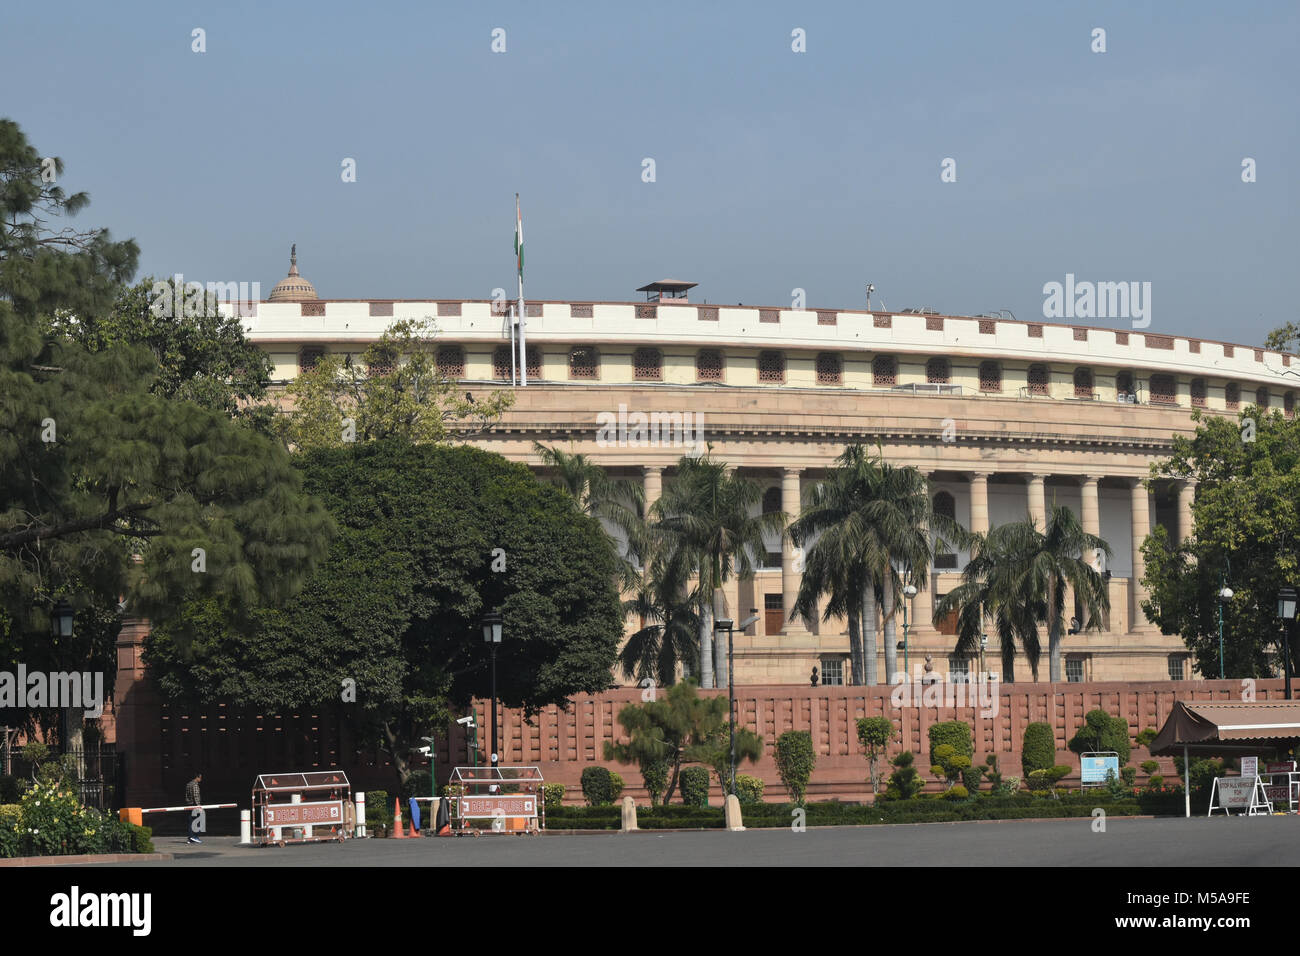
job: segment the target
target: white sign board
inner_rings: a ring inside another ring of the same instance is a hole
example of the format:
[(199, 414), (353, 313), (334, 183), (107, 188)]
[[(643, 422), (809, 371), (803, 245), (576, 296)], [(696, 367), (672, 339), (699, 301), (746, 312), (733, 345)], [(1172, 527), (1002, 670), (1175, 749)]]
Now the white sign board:
[(1251, 797), (1256, 783), (1255, 776), (1242, 777), (1223, 777), (1217, 778), (1217, 802), (1219, 808), (1246, 809), (1251, 806)]
[(1241, 768), (1240, 773), (1242, 777), (1254, 777), (1258, 775), (1258, 756), (1241, 757)]

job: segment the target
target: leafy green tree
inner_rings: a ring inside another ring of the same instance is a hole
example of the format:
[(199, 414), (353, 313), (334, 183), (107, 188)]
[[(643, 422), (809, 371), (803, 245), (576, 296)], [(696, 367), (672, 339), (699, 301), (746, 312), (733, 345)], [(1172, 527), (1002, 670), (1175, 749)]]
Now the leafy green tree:
[(858, 718), (856, 725), (859, 741), (866, 753), (869, 765), (869, 778), (872, 785), (873, 797), (878, 797), (882, 773), (878, 762), (886, 753), (890, 742), (897, 734), (891, 719), (883, 717)]
[[(621, 631), (612, 556), (596, 521), (576, 515), (564, 493), (536, 481), (527, 467), (482, 450), (387, 440), (305, 453), (295, 459), (309, 490), (323, 501), (341, 529), (321, 566), (294, 600), (282, 609), (254, 607), (251, 626), (234, 627), (230, 607), (215, 600), (192, 606), (185, 620), (155, 629), (146, 652), (163, 693), (180, 700), (260, 707), (275, 713), (302, 707), (332, 707), (390, 754), (400, 781), (406, 779), (412, 747), (447, 721), (450, 709), (489, 695), (491, 673), (479, 623), (485, 611), (496, 609), (503, 615), (503, 642), (499, 645), (496, 687), (501, 703), (532, 711), (552, 703), (564, 706), (572, 694), (607, 690)], [(177, 651), (183, 637), (193, 645), (188, 659)]]
[(273, 408), (267, 398), (273, 366), (267, 353), (246, 338), (239, 316), (223, 314), (214, 295), (189, 289), (190, 300), (177, 310), (177, 301), (185, 303), (186, 289), (177, 290), (172, 279), (156, 280), (150, 277), (120, 291), (110, 311), (103, 314), (79, 314), (60, 309), (52, 318), (50, 332), (74, 342), (93, 354), (124, 346), (143, 346), (149, 350), (157, 366), (150, 393), (188, 401), (204, 408), (247, 420), (261, 431), (270, 434)]
[[(705, 745), (698, 751), (699, 758), (711, 768), (717, 776), (723, 793), (728, 794), (732, 791), (731, 770), (731, 744), (729, 732), (730, 722), (726, 720), (721, 727), (711, 733)], [(746, 728), (738, 727), (735, 733), (735, 757), (737, 768), (743, 761), (756, 762), (762, 757), (763, 745), (763, 738)]]
[(1290, 321), (1271, 331), (1265, 338), (1264, 347), (1271, 350), (1294, 353), (1300, 345), (1300, 323)]
[[(139, 257), (134, 242), (113, 242), (106, 229), (53, 228), (50, 220), (78, 213), (89, 201), (84, 193), (69, 195), (43, 175), (48, 169), (62, 175), (61, 159), (45, 165), (14, 122), (0, 120), (0, 409), (0, 656), (0, 660), (23, 661), (33, 668), (115, 671), (113, 645), (120, 607), (163, 621), (185, 602), (219, 594), (239, 607), (253, 601), (279, 602), (294, 593), (328, 543), (330, 523), (320, 505), (301, 493), (301, 481), (277, 447), (221, 414), (157, 391), (158, 364), (145, 347), (97, 342), (93, 353), (67, 337), (74, 325), (90, 329), (110, 314)], [(75, 609), (73, 640), (50, 640), (50, 611), (63, 598)], [(69, 721), (64, 746), (78, 749), (84, 724), (80, 716)], [(41, 715), (25, 714), (23, 724), (42, 721)]]
[(816, 755), (810, 733), (806, 731), (790, 730), (781, 734), (776, 741), (775, 756), (778, 772), (794, 803), (802, 805), (816, 760)]
[[(1194, 435), (1175, 437), (1170, 457), (1151, 466), (1154, 476), (1196, 481), (1192, 536), (1175, 547), (1162, 527), (1154, 529), (1143, 547), (1147, 572), (1142, 580), (1150, 595), (1142, 610), (1165, 633), (1181, 635), (1203, 676), (1219, 676), (1219, 607), (1223, 607), (1224, 671), (1232, 678), (1280, 676), (1283, 633), (1275, 613), (1277, 590), (1300, 580), (1300, 473), (1300, 422), (1251, 405), (1237, 420), (1193, 411)], [(1217, 599), (1225, 580), (1235, 595), (1224, 603)]]
[(713, 643), (714, 611), (722, 605), (721, 588), (733, 576), (750, 577), (755, 569), (752, 555), (765, 552), (764, 533), (782, 531), (787, 517), (782, 513), (753, 514), (761, 506), (762, 490), (758, 483), (730, 472), (728, 466), (707, 456), (681, 457), (675, 478), (666, 486), (660, 499), (650, 508), (653, 533), (666, 538), (670, 548), (682, 552), (681, 559), (699, 570), (698, 605), (701, 687), (713, 687), (716, 655), (719, 685), (727, 684), (727, 663), (725, 650), (715, 655)]
[[(729, 703), (724, 696), (700, 697), (695, 680), (687, 679), (668, 688), (667, 693), (641, 704), (628, 704), (619, 712), (618, 720), (629, 740), (621, 744), (605, 741), (603, 759), (638, 764), (644, 775), (647, 764), (656, 761), (666, 761), (671, 769), (666, 792), (669, 796), (676, 791), (683, 764), (705, 764), (706, 780), (708, 767), (716, 770), (719, 759), (719, 737), (725, 749)], [(748, 759), (755, 760), (761, 756), (762, 739), (743, 729), (737, 729), (737, 757), (744, 751), (753, 755)], [(724, 792), (730, 787), (728, 778)]]
[(937, 622), (949, 613), (957, 613), (959, 625), (958, 653), (975, 650), (983, 625), (981, 605), (989, 609), (1002, 642), (1004, 663), (1014, 651), (1014, 637), (1026, 641), (1031, 624), (1045, 623), (1048, 632), (1050, 681), (1062, 681), (1061, 648), (1066, 618), (1064, 603), (1067, 589), (1072, 587), (1088, 621), (1086, 627), (1099, 630), (1110, 605), (1105, 578), (1087, 560), (1098, 551), (1110, 556), (1110, 546), (1102, 539), (1083, 531), (1075, 514), (1063, 505), (1050, 510), (1045, 529), (1040, 531), (1032, 521), (1001, 524), (975, 543), (972, 558), (963, 572), (963, 583), (935, 605), (934, 617)]
[(1088, 752), (1104, 752), (1115, 751), (1119, 756), (1121, 765), (1127, 763), (1131, 752), (1128, 725), (1124, 719), (1110, 716), (1105, 710), (1095, 709), (1085, 715), (1084, 721), (1068, 744), (1069, 749), (1076, 754)]
[(333, 353), (322, 356), (313, 367), (296, 376), (286, 388), (285, 413), (277, 419), (277, 428), (285, 444), (301, 450), (339, 447), (351, 443), (396, 438), (416, 443), (444, 442), (458, 436), (486, 431), (513, 402), (513, 394), (498, 390), (476, 399), (438, 370), (436, 328), (431, 318), (396, 321), (354, 361), (350, 355)]
[(904, 750), (891, 762), (895, 769), (889, 779), (884, 798), (890, 800), (905, 800), (912, 799), (924, 789), (924, 783), (914, 765), (914, 754), (909, 750)]
[(949, 790), (953, 787), (964, 772), (972, 767), (971, 757), (958, 752), (952, 744), (944, 743), (935, 748), (932, 757), (933, 763), (931, 769), (931, 774), (946, 780)]
[(642, 579), (637, 570), (637, 562), (647, 551), (647, 532), (644, 516), (644, 492), (641, 484), (611, 479), (605, 470), (582, 454), (570, 453), (535, 442), (533, 448), (549, 471), (545, 478), (568, 493), (581, 513), (599, 519), (606, 529), (615, 529), (610, 535), (610, 543), (619, 559), (621, 590), (635, 589)]

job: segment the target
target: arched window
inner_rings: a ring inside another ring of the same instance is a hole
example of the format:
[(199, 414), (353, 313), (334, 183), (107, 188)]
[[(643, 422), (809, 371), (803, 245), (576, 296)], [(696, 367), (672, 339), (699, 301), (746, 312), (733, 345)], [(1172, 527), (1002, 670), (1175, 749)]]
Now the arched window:
[(1228, 410), (1238, 410), (1240, 406), (1240, 387), (1238, 383), (1232, 382), (1228, 382), (1225, 386), (1225, 405)]
[(324, 348), (313, 347), (302, 349), (299, 355), (299, 367), (300, 373), (310, 371), (326, 354)]
[(1002, 391), (1001, 376), (1001, 369), (999, 363), (995, 361), (984, 361), (979, 367), (979, 388), (981, 392), (998, 392)]
[(842, 359), (838, 353), (823, 352), (818, 354), (816, 360), (816, 380), (818, 384), (831, 385), (839, 385), (842, 381)]
[(1207, 391), (1205, 379), (1195, 378), (1190, 382), (1190, 399), (1193, 407), (1205, 407)]
[(633, 357), (633, 364), (634, 378), (638, 380), (657, 381), (662, 380), (662, 354), (658, 349), (650, 348), (639, 348), (634, 350)]
[(581, 346), (571, 350), (569, 354), (569, 378), (574, 379), (598, 379), (598, 372), (599, 358), (595, 347)]
[(1268, 409), (1270, 402), (1270, 393), (1268, 387), (1261, 387), (1256, 390), (1255, 404), (1262, 409)]
[(766, 489), (763, 496), (762, 503), (762, 514), (768, 514), (775, 513), (781, 511), (781, 487), (775, 485)]
[(763, 383), (783, 383), (785, 379), (785, 356), (783, 352), (775, 351), (764, 351), (759, 353), (758, 360), (758, 382)]
[(893, 356), (879, 355), (874, 358), (872, 363), (873, 379), (873, 385), (877, 387), (894, 387), (897, 383), (897, 369), (896, 362)]
[(927, 362), (926, 369), (927, 383), (932, 384), (948, 384), (950, 377), (948, 360), (944, 358), (932, 358)]
[(1136, 396), (1133, 386), (1133, 377), (1131, 372), (1126, 371), (1122, 371), (1117, 374), (1116, 381), (1117, 401), (1127, 403), (1132, 403), (1136, 401)]
[(724, 366), (722, 352), (716, 349), (704, 349), (699, 352), (696, 359), (697, 375), (697, 382), (724, 381)]
[(458, 345), (446, 345), (438, 347), (437, 356), (437, 371), (440, 378), (454, 380), (463, 378), (465, 374), (464, 350)]
[(1161, 374), (1153, 374), (1150, 378), (1149, 384), (1150, 400), (1151, 404), (1160, 404), (1169, 405), (1176, 404), (1176, 383), (1173, 375)]
[(1039, 364), (1029, 366), (1027, 377), (1028, 394), (1048, 396), (1048, 374), (1047, 367)]
[[(934, 495), (932, 502), (935, 514), (955, 521), (956, 517), (955, 499), (948, 491), (940, 491)], [(949, 552), (935, 553), (934, 566), (936, 570), (955, 570), (957, 566), (957, 554)]]
[(1085, 367), (1077, 367), (1074, 373), (1074, 398), (1079, 399), (1090, 400), (1094, 398), (1093, 375), (1091, 368)]

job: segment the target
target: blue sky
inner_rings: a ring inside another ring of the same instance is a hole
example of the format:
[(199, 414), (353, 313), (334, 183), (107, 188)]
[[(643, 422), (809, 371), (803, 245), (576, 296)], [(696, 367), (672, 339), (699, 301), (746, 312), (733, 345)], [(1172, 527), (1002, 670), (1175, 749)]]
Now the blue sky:
[[(141, 275), (181, 273), (200, 281), (261, 281), (264, 296), (286, 270), (289, 243), (298, 242), (301, 269), (325, 298), (482, 298), (513, 283), (514, 192), (522, 193), (529, 299), (637, 299), (636, 286), (667, 276), (700, 282), (692, 301), (790, 306), (792, 288), (805, 288), (809, 307), (861, 308), (867, 280), (890, 310), (924, 306), (959, 315), (1008, 308), (1020, 319), (1041, 318), (1046, 281), (1151, 281), (1153, 331), (1253, 342), (1295, 315), (1298, 138), (1295, 103), (1300, 6), (1294, 3), (939, 3), (372, 4), (312, 2), (6, 4), (0, 18), (5, 77), (0, 114), (17, 120), (39, 152), (64, 158), (64, 187), (92, 194), (81, 220), (141, 243)], [(1243, 157), (1257, 161), (1257, 183), (1241, 182)], [(1106, 29), (1107, 53), (1090, 51), (1095, 27)], [(956, 160), (957, 182), (940, 182), (943, 159)], [(357, 182), (341, 181), (343, 159), (356, 159)], [(492, 53), (492, 30), (505, 29), (506, 53)], [(206, 53), (191, 52), (193, 29), (206, 31)], [(793, 29), (806, 31), (806, 53), (791, 51)], [(656, 182), (641, 181), (645, 157), (654, 158)], [(1128, 328), (1126, 319), (1088, 322)]]

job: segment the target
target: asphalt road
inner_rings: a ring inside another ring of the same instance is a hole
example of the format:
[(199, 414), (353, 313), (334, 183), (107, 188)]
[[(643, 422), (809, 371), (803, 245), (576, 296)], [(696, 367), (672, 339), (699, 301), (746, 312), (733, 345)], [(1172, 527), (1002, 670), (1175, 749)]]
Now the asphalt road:
[(367, 840), (264, 848), (238, 847), (234, 838), (209, 837), (202, 846), (188, 846), (183, 838), (156, 838), (156, 851), (175, 854), (173, 862), (117, 864), (128, 866), (196, 867), (467, 866), (1057, 866), (1069, 867), (1108, 866), (1141, 867), (1300, 866), (1300, 816), (1267, 817), (1123, 819), (1107, 821), (1106, 832), (1094, 832), (1092, 819), (919, 824), (915, 825), (811, 828), (804, 831), (779, 830), (660, 832), (577, 834), (550, 833), (538, 836), (485, 835), (478, 837)]

